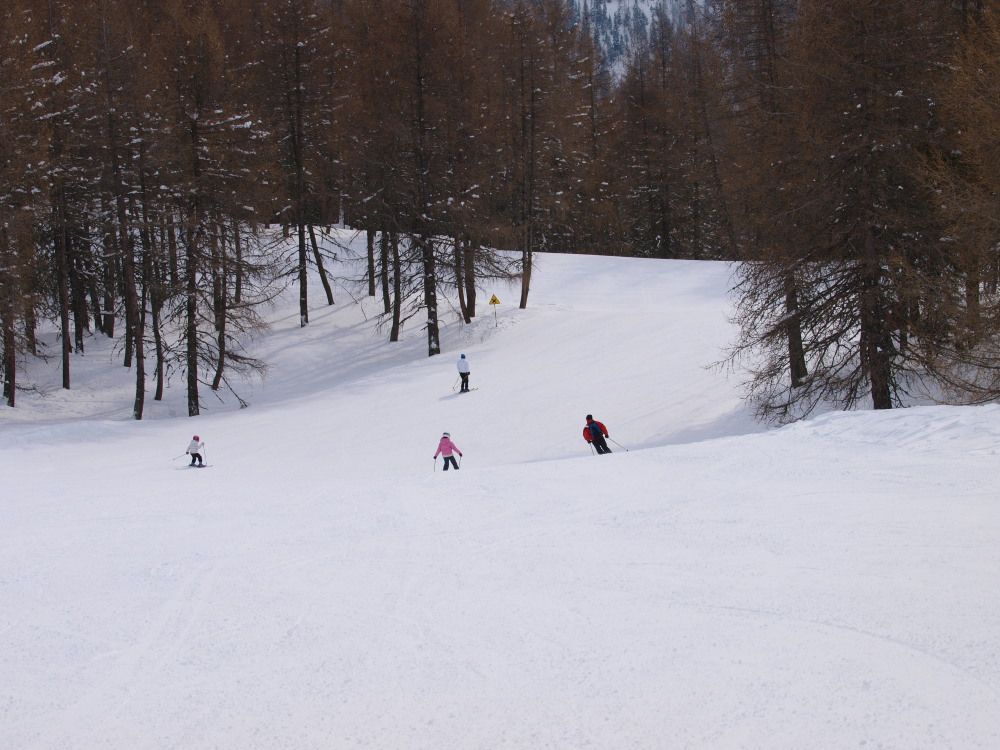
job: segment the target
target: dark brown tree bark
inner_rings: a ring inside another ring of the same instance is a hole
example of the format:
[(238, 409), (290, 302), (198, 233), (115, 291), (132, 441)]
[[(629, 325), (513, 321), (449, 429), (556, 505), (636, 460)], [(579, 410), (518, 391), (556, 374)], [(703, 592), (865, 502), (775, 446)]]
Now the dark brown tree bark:
[(243, 243), (239, 220), (234, 219), (232, 228), (233, 234), (235, 263), (234, 284), (234, 304), (238, 306), (242, 303), (242, 293), (244, 272), (243, 263)]
[(471, 318), (469, 314), (465, 296), (464, 281), (463, 262), (464, 258), (461, 241), (456, 236), (453, 240), (453, 267), (459, 302), (460, 312), (465, 323), (467, 324), (471, 323)]
[(536, 61), (534, 46), (527, 24), (522, 18), (517, 34), (519, 55), (518, 62), (518, 89), (520, 136), (519, 144), (522, 175), (520, 194), (521, 287), (519, 305), (520, 309), (526, 309), (530, 289), (533, 261), (534, 245), (536, 146), (537, 110)]
[(375, 249), (374, 230), (366, 227), (367, 268), (368, 296), (375, 297), (376, 293)]
[(16, 325), (15, 304), (16, 293), (11, 259), (8, 257), (11, 253), (9, 233), (5, 226), (0, 225), (0, 263), (5, 269), (5, 274), (0, 280), (0, 338), (2, 342), (3, 398), (8, 407), (15, 407), (16, 397), (16, 340), (15, 329)]
[(292, 52), (291, 79), (286, 88), (288, 99), (290, 141), (293, 161), (295, 191), (294, 195), (298, 240), (298, 267), (300, 326), (308, 326), (308, 281), (307, 254), (305, 234), (305, 206), (306, 194), (304, 144), (304, 120), (301, 45), (295, 44)]
[(308, 325), (309, 321), (308, 308), (308, 281), (307, 264), (306, 237), (304, 220), (300, 216), (300, 220), (297, 225), (298, 247), (298, 275), (299, 297), (300, 328)]
[(101, 194), (102, 234), (104, 247), (103, 262), (103, 330), (106, 336), (113, 339), (115, 330), (116, 295), (118, 287), (117, 258), (119, 254), (118, 245), (118, 240), (111, 222), (111, 209), (107, 202), (106, 194)]
[(466, 311), (470, 319), (476, 317), (476, 246), (473, 241), (466, 239), (464, 243), (463, 254), (463, 268), (466, 304)]
[(384, 230), (379, 233), (380, 263), (380, 276), (383, 304), (383, 310), (384, 314), (388, 314), (391, 310), (391, 300), (389, 284), (390, 273), (389, 262), (389, 242), (388, 233)]
[(201, 176), (201, 135), (197, 118), (189, 118), (188, 131), (193, 185), (194, 189), (190, 198), (190, 215), (185, 232), (185, 326), (187, 402), (189, 416), (198, 416), (200, 412), (199, 381), (198, 282), (198, 274), (200, 262), (199, 246), (202, 240), (204, 232), (199, 184)]
[(161, 276), (159, 259), (154, 260), (154, 252), (149, 252), (144, 255), (143, 261), (145, 284), (149, 291), (151, 320), (155, 354), (155, 373), (156, 381), (154, 395), (154, 400), (160, 402), (163, 398), (166, 366), (162, 328), (163, 290), (164, 282)]
[(433, 240), (430, 236), (416, 235), (411, 239), (416, 245), (422, 262), (423, 276), (424, 305), (427, 313), (427, 328), (428, 356), (433, 356), (441, 352), (439, 336), (439, 328), (437, 302), (437, 275)]
[(54, 209), (53, 224), (55, 231), (55, 244), (57, 279), (57, 294), (60, 324), (61, 344), (62, 388), (70, 389), (70, 355), (72, 348), (70, 338), (69, 284), (68, 237), (66, 222), (65, 191), (58, 188), (55, 193), (57, 202)]
[(788, 344), (791, 382), (792, 387), (800, 387), (808, 376), (801, 330), (801, 320), (799, 312), (798, 292), (794, 276), (791, 272), (786, 272), (784, 278), (785, 300), (785, 308), (786, 314), (785, 327)]
[(331, 286), (323, 262), (322, 255), (319, 248), (313, 225), (309, 223), (308, 230), (317, 270), (321, 280), (327, 300), (328, 305), (333, 305), (335, 304)]
[(3, 397), (8, 407), (15, 407), (16, 399), (16, 346), (15, 327), (13, 309), (8, 300), (4, 299), (0, 307), (0, 328), (2, 328), (3, 352)]
[(154, 342), (156, 383), (154, 393), (154, 400), (161, 401), (163, 396), (165, 363), (161, 326), (161, 314), (163, 303), (163, 281), (160, 277), (159, 269), (161, 262), (158, 251), (162, 251), (156, 244), (156, 220), (151, 214), (148, 180), (147, 150), (145, 134), (141, 129), (138, 133), (138, 160), (137, 167), (139, 182), (139, 208), (132, 211), (134, 215), (139, 212), (135, 222), (138, 226), (142, 251), (141, 262), (142, 294), (137, 335), (143, 339), (143, 353), (145, 349), (145, 316), (148, 298), (150, 309), (152, 330)]
[(413, 99), (412, 120), (410, 124), (413, 153), (414, 180), (416, 184), (414, 228), (409, 240), (415, 245), (422, 264), (422, 281), (427, 319), (426, 323), (428, 356), (438, 355), (441, 351), (437, 303), (437, 279), (436, 262), (432, 235), (427, 225), (432, 212), (430, 201), (428, 135), (428, 120), (426, 111), (428, 102), (425, 38), (424, 24), (428, 22), (426, 0), (411, 0), (411, 48), (413, 64)]
[(893, 404), (891, 384), (893, 380), (891, 365), (893, 350), (886, 314), (889, 307), (882, 287), (881, 268), (875, 261), (875, 250), (874, 229), (869, 229), (866, 244), (873, 260), (862, 262), (858, 281), (860, 289), (860, 353), (861, 363), (866, 372), (870, 388), (873, 409), (891, 409)]
[(394, 342), (399, 340), (402, 304), (401, 281), (402, 271), (399, 247), (399, 235), (393, 232), (390, 237), (390, 242), (392, 253), (392, 275), (393, 295), (392, 318), (389, 341)]
[(212, 391), (218, 391), (223, 379), (227, 354), (227, 298), (228, 292), (227, 287), (228, 267), (226, 255), (226, 245), (224, 231), (221, 225), (217, 224), (211, 238), (212, 268), (213, 291), (217, 353), (216, 371), (211, 385)]

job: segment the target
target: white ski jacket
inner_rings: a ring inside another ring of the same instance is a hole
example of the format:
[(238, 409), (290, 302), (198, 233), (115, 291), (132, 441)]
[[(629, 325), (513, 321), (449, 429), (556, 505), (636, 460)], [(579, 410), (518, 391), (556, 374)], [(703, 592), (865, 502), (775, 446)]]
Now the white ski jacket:
[(204, 446), (204, 442), (199, 443), (199, 442), (192, 440), (189, 445), (186, 451), (187, 454), (192, 454), (199, 453), (202, 446)]
[(470, 368), (469, 359), (462, 357), (460, 357), (457, 362), (457, 368), (459, 373), (470, 373)]

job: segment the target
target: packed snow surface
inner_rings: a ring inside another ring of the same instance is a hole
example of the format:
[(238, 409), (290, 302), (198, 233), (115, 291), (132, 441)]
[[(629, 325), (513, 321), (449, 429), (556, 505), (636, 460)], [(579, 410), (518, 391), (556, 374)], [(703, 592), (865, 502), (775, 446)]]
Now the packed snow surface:
[[(312, 290), (311, 326), (299, 329), (294, 292), (272, 314), (273, 327), (250, 348), (273, 366), (264, 382), (239, 386), (249, 409), (205, 391), (203, 416), (186, 418), (182, 377), (139, 423), (130, 420), (131, 373), (105, 364), (121, 356), (96, 337), (74, 363), (75, 389), (60, 391), (56, 361), (28, 372), (49, 395), (22, 395), (19, 407), (0, 412), (0, 748), (15, 750), (115, 749), (563, 748), (1000, 748), (1000, 407), (923, 407), (885, 412), (830, 413), (778, 430), (756, 424), (738, 394), (741, 375), (710, 367), (731, 341), (727, 264), (544, 255), (539, 258), (528, 310), (517, 310), (517, 288), (486, 283), (475, 323), (464, 326), (444, 304), (443, 355), (429, 358), (418, 317), (408, 323), (401, 343), (389, 345), (374, 323), (382, 304), (344, 278), (336, 285), (337, 305), (326, 308), (318, 282)], [(609, 426), (613, 455), (594, 457), (580, 434), (588, 412)], [(431, 457), (444, 430), (464, 453), (460, 471), (445, 472)], [(205, 441), (209, 469), (188, 469), (182, 453), (195, 432)], [(458, 353), (471, 359), (473, 393), (454, 392)], [(492, 293), (502, 300), (495, 316), (485, 303)]]

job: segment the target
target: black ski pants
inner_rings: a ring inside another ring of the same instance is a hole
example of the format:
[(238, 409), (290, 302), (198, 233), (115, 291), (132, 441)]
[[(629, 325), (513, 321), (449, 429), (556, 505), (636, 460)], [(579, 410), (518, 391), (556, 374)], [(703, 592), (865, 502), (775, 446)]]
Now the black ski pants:
[(595, 447), (597, 454), (608, 454), (612, 453), (611, 449), (608, 446), (603, 435), (599, 435), (592, 438), (592, 443)]
[(459, 373), (461, 380), (461, 391), (465, 392), (469, 391), (469, 377), (470, 373)]
[(456, 470), (460, 469), (455, 458), (452, 454), (451, 456), (443, 456), (443, 464), (444, 462), (443, 470), (446, 471), (449, 469), (449, 461)]

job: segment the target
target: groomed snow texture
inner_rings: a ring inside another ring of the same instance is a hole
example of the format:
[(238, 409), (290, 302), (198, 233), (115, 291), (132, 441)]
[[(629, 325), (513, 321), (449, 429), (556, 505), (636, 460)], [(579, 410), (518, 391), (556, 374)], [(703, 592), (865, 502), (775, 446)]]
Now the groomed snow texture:
[[(444, 301), (443, 355), (429, 358), (418, 317), (394, 346), (373, 325), (382, 303), (341, 278), (332, 309), (314, 278), (310, 327), (299, 329), (294, 289), (270, 314), (274, 327), (250, 348), (273, 366), (264, 383), (240, 386), (250, 408), (203, 390), (204, 415), (187, 419), (181, 375), (140, 424), (129, 419), (132, 376), (100, 338), (73, 360), (75, 388), (60, 391), (57, 359), (21, 375), (46, 389), (0, 415), (0, 747), (8, 750), (279, 749), (866, 748), (1000, 749), (1000, 407), (923, 407), (885, 412), (830, 413), (778, 430), (757, 424), (740, 398), (740, 374), (709, 367), (732, 341), (728, 264), (541, 255), (527, 311), (517, 310), (517, 288), (489, 283), (480, 292), (480, 316), (466, 327)], [(588, 412), (609, 426), (613, 455), (594, 457), (580, 434)], [(431, 455), (445, 430), (464, 453), (460, 471), (443, 472)], [(205, 441), (209, 470), (188, 470), (181, 454), (194, 432)], [(471, 359), (473, 393), (453, 392), (459, 352)], [(485, 302), (500, 297), (496, 318)]]

